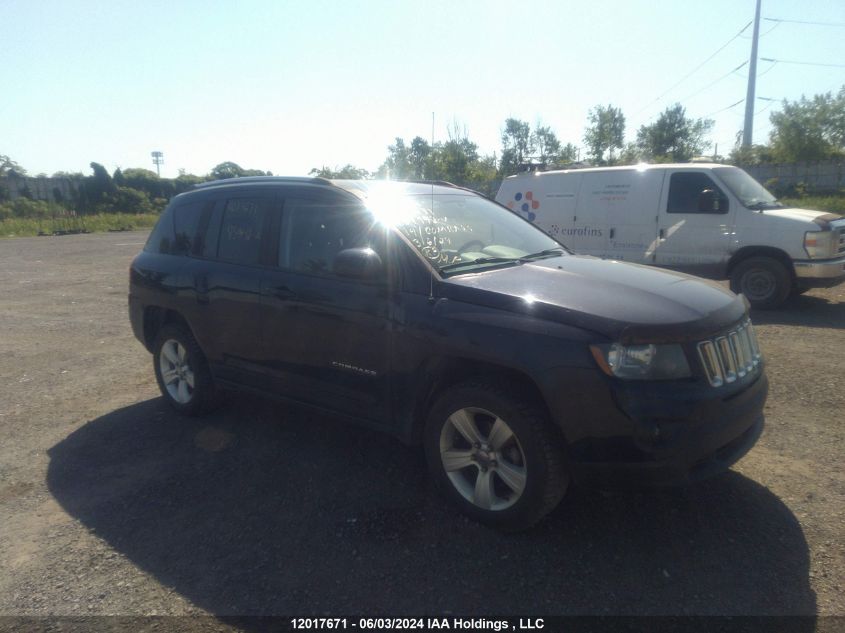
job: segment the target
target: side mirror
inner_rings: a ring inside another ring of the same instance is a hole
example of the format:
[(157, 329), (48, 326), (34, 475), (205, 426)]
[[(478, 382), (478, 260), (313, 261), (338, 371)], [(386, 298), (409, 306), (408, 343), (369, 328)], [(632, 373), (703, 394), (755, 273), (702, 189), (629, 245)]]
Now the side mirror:
[(383, 268), (383, 264), (379, 255), (372, 248), (352, 248), (341, 251), (336, 255), (333, 265), (333, 271), (336, 275), (347, 278), (365, 280), (371, 280), (379, 277)]
[(712, 189), (705, 189), (699, 194), (698, 209), (698, 213), (720, 213), (720, 200), (716, 191)]

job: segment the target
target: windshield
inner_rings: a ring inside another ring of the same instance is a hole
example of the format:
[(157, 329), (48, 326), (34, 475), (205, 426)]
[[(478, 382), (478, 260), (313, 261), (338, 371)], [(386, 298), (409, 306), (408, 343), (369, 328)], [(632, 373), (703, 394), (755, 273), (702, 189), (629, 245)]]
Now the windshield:
[(446, 274), (460, 274), (491, 266), (521, 263), (525, 259), (536, 259), (560, 255), (566, 252), (560, 244), (532, 225), (508, 210), (482, 197), (464, 193), (449, 194), (407, 194), (387, 200), (369, 199), (368, 205), (379, 220), (399, 230), (424, 257), (439, 271)]
[(755, 209), (772, 208), (779, 208), (783, 205), (757, 181), (741, 169), (734, 167), (720, 168), (716, 172), (728, 188), (740, 201), (744, 206)]

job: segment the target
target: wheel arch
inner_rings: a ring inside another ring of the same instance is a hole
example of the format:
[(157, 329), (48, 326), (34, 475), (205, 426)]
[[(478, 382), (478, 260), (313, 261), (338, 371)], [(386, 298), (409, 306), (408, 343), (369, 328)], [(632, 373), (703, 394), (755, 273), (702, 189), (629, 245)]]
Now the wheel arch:
[[(503, 385), (512, 394), (525, 399), (542, 408), (550, 421), (550, 410), (541, 389), (528, 373), (514, 368), (485, 361), (459, 357), (444, 357), (430, 361), (422, 370), (420, 375), (428, 377), (421, 382), (417, 391), (407, 440), (414, 445), (421, 445), (428, 413), (439, 396), (451, 387), (473, 380), (492, 382)], [(556, 424), (550, 424), (562, 442), (564, 440), (561, 430)]]
[(767, 246), (746, 246), (741, 248), (733, 255), (728, 263), (725, 277), (729, 278), (736, 267), (743, 261), (753, 257), (768, 257), (780, 262), (785, 266), (793, 280), (795, 277), (795, 271), (793, 261), (787, 253), (779, 248)]
[(144, 344), (148, 351), (152, 352), (155, 339), (162, 327), (168, 324), (173, 324), (183, 327), (193, 335), (193, 331), (187, 321), (181, 314), (174, 310), (157, 306), (148, 306), (144, 309), (143, 318), (143, 328)]

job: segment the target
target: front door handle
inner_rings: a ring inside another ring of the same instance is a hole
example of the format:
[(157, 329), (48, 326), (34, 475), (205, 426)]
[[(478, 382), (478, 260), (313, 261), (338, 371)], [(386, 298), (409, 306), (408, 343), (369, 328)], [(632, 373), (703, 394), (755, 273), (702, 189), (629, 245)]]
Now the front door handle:
[(203, 304), (209, 303), (208, 292), (208, 280), (205, 274), (195, 276), (195, 285), (196, 299), (198, 303)]
[(269, 294), (274, 297), (283, 300), (292, 299), (295, 295), (290, 289), (284, 286), (279, 287), (274, 287), (269, 290)]
[(614, 239), (615, 233), (615, 228), (610, 228), (609, 237), (610, 239)]

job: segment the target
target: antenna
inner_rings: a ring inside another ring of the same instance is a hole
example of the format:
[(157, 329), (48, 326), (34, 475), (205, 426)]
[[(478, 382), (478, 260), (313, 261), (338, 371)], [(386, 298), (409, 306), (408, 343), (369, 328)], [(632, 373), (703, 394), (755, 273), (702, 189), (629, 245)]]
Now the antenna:
[[(434, 152), (435, 126), (435, 113), (432, 112), (431, 152)], [(434, 285), (434, 273), (432, 269), (430, 273), (430, 290), (429, 301), (434, 302), (434, 295), (433, 291)], [(434, 181), (431, 184), (431, 216), (433, 222), (434, 220)], [(434, 235), (434, 239), (437, 240), (437, 233), (435, 230)]]

